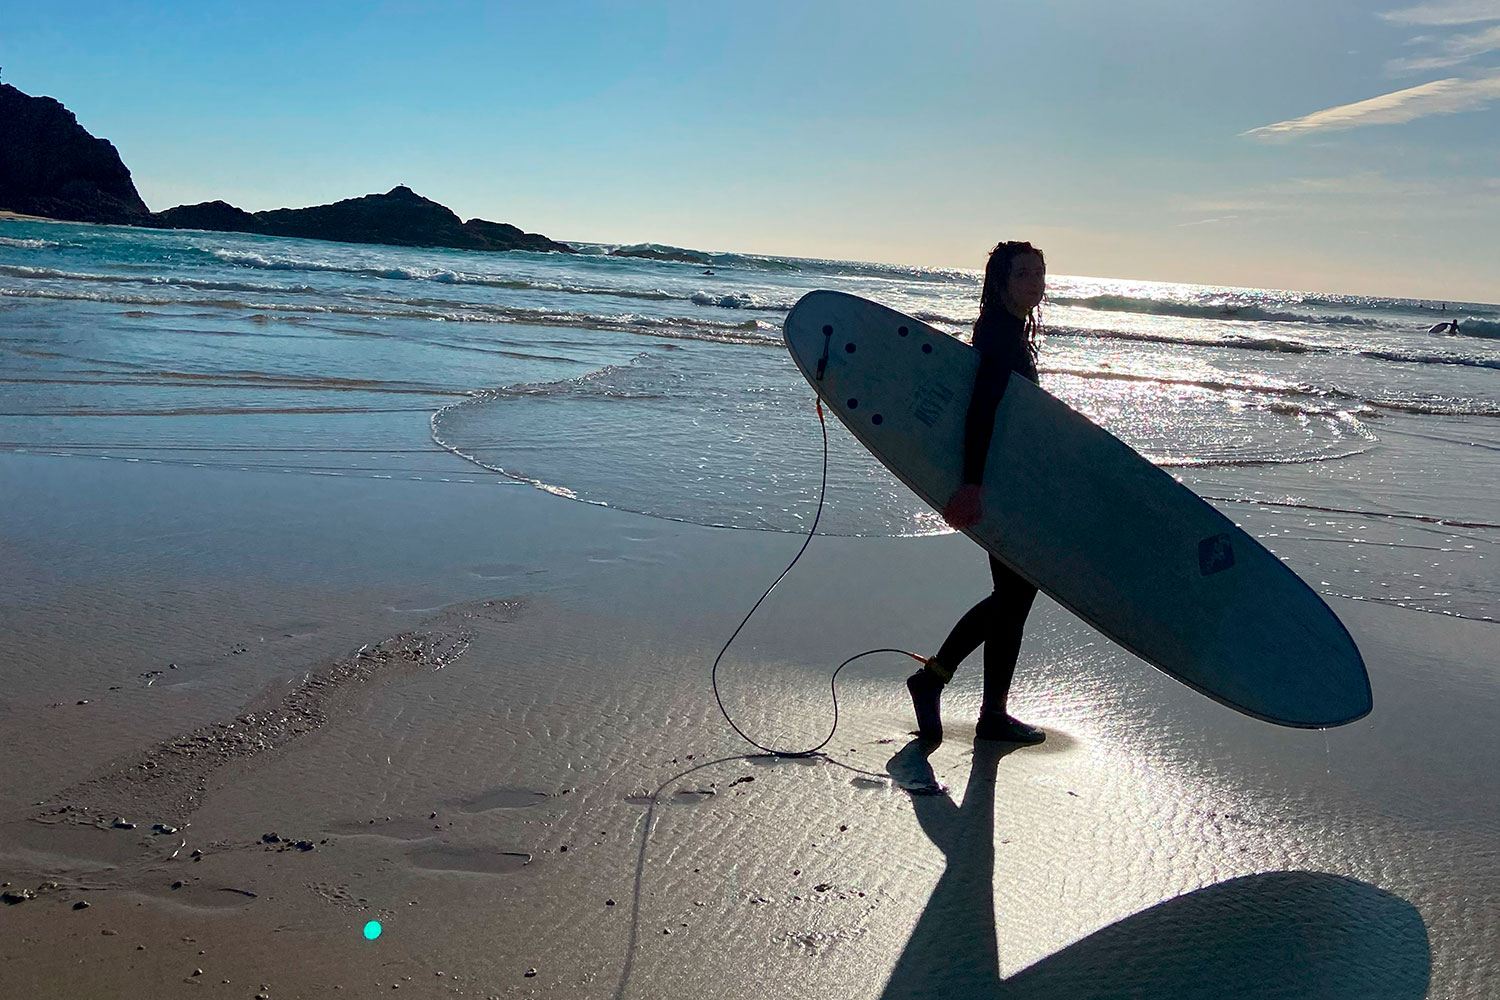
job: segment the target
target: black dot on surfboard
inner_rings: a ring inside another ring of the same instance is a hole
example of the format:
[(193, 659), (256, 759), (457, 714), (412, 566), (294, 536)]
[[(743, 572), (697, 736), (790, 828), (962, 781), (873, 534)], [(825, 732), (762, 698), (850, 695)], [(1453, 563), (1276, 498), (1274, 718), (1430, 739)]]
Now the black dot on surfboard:
[(871, 419), (873, 424), (878, 425), (883, 423), (883, 417), (879, 414), (874, 414)]
[(927, 354), (931, 353), (933, 349), (931, 343), (926, 343), (922, 345), (922, 351)]
[(908, 327), (904, 326), (898, 327), (898, 334), (903, 337), (907, 336), (909, 332)]
[(851, 354), (855, 352), (856, 348), (855, 344), (851, 343), (847, 343), (845, 347), (846, 352)]
[(858, 401), (854, 398), (850, 398), (847, 402), (847, 407), (850, 409), (856, 409), (858, 405)]
[(821, 331), (826, 335), (831, 335), (833, 331), (832, 325), (825, 325)]

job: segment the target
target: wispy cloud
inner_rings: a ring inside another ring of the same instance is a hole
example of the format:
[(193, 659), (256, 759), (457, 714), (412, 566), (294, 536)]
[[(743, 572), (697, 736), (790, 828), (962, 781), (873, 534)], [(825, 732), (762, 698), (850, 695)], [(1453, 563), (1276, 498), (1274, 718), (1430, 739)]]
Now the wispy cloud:
[[(1477, 57), (1500, 49), (1500, 24), (1474, 34), (1461, 35), (1439, 41), (1437, 54), (1418, 58), (1408, 58), (1392, 60), (1386, 66), (1387, 71), (1393, 73), (1423, 72), (1455, 66)], [(1413, 39), (1413, 44), (1432, 42), (1429, 38)]]
[(1242, 135), (1270, 141), (1287, 140), (1318, 132), (1337, 131), (1372, 125), (1400, 124), (1431, 115), (1457, 113), (1482, 109), (1500, 98), (1500, 72), (1491, 76), (1472, 79), (1448, 78), (1353, 103), (1325, 109), (1302, 117), (1274, 123), (1246, 131)]
[(1230, 214), (1221, 216), (1179, 223), (1175, 226), (1179, 228), (1194, 227), (1198, 226), (1216, 224), (1234, 220), (1240, 217), (1236, 214)]
[(1500, 20), (1500, 0), (1438, 0), (1412, 7), (1379, 13), (1380, 17), (1392, 23), (1431, 26), (1451, 26)]

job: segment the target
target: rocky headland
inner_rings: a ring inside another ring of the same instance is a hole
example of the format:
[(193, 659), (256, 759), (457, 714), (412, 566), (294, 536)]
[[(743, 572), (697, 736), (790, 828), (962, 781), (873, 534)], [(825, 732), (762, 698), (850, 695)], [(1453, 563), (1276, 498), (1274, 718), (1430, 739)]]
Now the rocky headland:
[(0, 84), (0, 207), (19, 213), (69, 221), (136, 224), (150, 215), (115, 147), (109, 141), (92, 136), (60, 102), (48, 97), (32, 97), (9, 85)]
[(479, 219), (464, 221), (447, 207), (421, 196), (403, 184), (384, 194), (375, 194), (302, 209), (279, 209), (251, 214), (219, 200), (165, 210), (138, 224), (160, 228), (201, 229), (348, 242), (493, 251), (524, 250), (575, 253), (573, 248), (538, 234), (526, 233), (512, 225)]
[(220, 200), (151, 212), (136, 190), (130, 172), (111, 142), (91, 135), (68, 109), (53, 98), (29, 96), (11, 85), (0, 84), (0, 209), (59, 220), (164, 228), (240, 232), (346, 242), (493, 251), (523, 250), (574, 253), (573, 248), (539, 234), (527, 233), (512, 225), (475, 218), (464, 221), (447, 207), (421, 196), (403, 185), (389, 191), (307, 208), (248, 212)]

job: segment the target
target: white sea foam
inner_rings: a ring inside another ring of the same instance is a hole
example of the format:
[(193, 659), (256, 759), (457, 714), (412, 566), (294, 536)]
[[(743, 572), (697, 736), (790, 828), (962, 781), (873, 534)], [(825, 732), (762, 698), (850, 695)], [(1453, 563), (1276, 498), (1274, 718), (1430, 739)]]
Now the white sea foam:
[(0, 237), (0, 247), (9, 247), (21, 249), (44, 249), (61, 247), (71, 245), (62, 242), (44, 239)]

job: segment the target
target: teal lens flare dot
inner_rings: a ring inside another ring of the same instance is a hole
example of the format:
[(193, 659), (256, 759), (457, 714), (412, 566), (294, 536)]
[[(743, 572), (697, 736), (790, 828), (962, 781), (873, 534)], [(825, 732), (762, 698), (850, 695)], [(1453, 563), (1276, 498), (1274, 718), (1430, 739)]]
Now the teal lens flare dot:
[(378, 938), (382, 932), (382, 926), (379, 921), (372, 920), (365, 925), (363, 931), (365, 938), (372, 941)]

